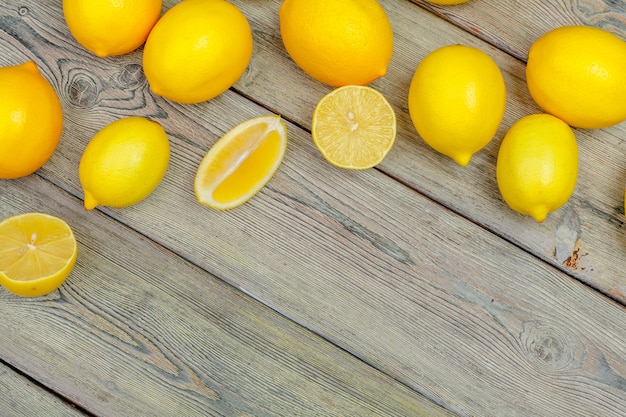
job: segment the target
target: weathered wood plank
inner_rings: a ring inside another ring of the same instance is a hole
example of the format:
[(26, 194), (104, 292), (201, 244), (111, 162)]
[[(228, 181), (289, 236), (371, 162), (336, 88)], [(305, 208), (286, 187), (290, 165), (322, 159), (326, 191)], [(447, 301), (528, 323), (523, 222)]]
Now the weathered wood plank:
[[(21, 180), (0, 182), (0, 218), (31, 210), (48, 212), (66, 219), (73, 228), (79, 244), (79, 257), (72, 273), (61, 289), (43, 297), (25, 300), (0, 290), (0, 333), (2, 337), (0, 356), (37, 380), (94, 414), (106, 416), (285, 415), (312, 416), (414, 415), (443, 416), (452, 415), (410, 389), (266, 307), (133, 231), (97, 212), (85, 212), (81, 200), (70, 197), (36, 175)], [(7, 404), (36, 411), (25, 415), (47, 415), (47, 400), (31, 397), (25, 392), (8, 400)], [(4, 378), (0, 372), (0, 389)]]
[[(380, 2), (388, 13), (395, 33), (395, 50), (387, 76), (372, 84), (385, 94), (397, 111), (399, 134), (394, 148), (379, 167), (382, 171), (501, 236), (622, 303), (626, 302), (626, 262), (623, 196), (626, 179), (626, 123), (602, 130), (576, 130), (580, 148), (580, 170), (577, 189), (568, 204), (540, 224), (509, 209), (500, 196), (495, 178), (495, 164), (500, 141), (510, 126), (522, 116), (540, 111), (529, 96), (525, 82), (524, 63), (440, 19), (433, 19), (432, 14), (406, 1), (384, 0)], [(491, 55), (503, 71), (508, 92), (507, 109), (503, 122), (493, 141), (473, 158), (469, 166), (463, 169), (430, 148), (420, 138), (412, 125), (407, 108), (407, 93), (414, 70), (425, 55), (438, 47), (454, 43), (462, 43), (478, 47)], [(308, 129), (315, 104), (329, 88), (312, 80), (296, 67), (286, 54), (281, 41), (277, 17), (279, 1), (261, 4), (240, 0), (237, 4), (245, 10), (255, 29), (256, 52), (248, 73), (237, 85), (238, 90)], [(558, 3), (532, 2), (535, 9), (543, 6), (553, 14), (568, 14), (567, 5)], [(503, 1), (498, 3), (497, 10), (524, 8), (521, 2)], [(477, 12), (493, 8), (480, 1), (471, 1)], [(609, 16), (619, 15), (622, 6), (616, 5), (603, 14)], [(622, 20), (613, 19), (614, 24), (623, 29)], [(484, 18), (472, 23), (481, 26)], [(598, 26), (607, 26), (599, 20)], [(509, 26), (518, 27), (510, 21)]]
[[(289, 124), (291, 143), (285, 163), (270, 184), (251, 202), (233, 212), (214, 212), (195, 204), (191, 185), (196, 165), (207, 146), (236, 122), (266, 111), (231, 91), (201, 106), (177, 106), (152, 97), (140, 81), (133, 88), (114, 84), (126, 67), (140, 62), (139, 55), (94, 62), (69, 42), (61, 24), (52, 20), (42, 31), (54, 42), (41, 46), (27, 42), (35, 24), (17, 27), (7, 41), (18, 51), (4, 59), (15, 59), (18, 54), (38, 57), (62, 93), (68, 121), (61, 146), (40, 174), (80, 197), (77, 168), (80, 153), (90, 136), (107, 121), (127, 113), (157, 117), (167, 129), (173, 144), (172, 164), (163, 183), (149, 199), (127, 210), (102, 210), (240, 288), (415, 389), (428, 394), (460, 413), (483, 415), (603, 415), (624, 411), (624, 336), (625, 309), (550, 266), (377, 171), (347, 172), (330, 168), (312, 146), (308, 133)], [(270, 30), (261, 25), (275, 24), (276, 1), (265, 7), (240, 1), (253, 20), (258, 48), (250, 71), (237, 86), (263, 104), (306, 126), (316, 96), (327, 88), (302, 77), (278, 48), (277, 26)], [(406, 67), (394, 65), (388, 78), (377, 84), (398, 101), (407, 80), (394, 75), (412, 71), (414, 62), (406, 60)], [(82, 91), (73, 74), (89, 74), (94, 84), (86, 102), (70, 92)], [(394, 12), (395, 19), (413, 15), (417, 23), (429, 21), (416, 6)], [(437, 159), (421, 173), (420, 182), (442, 168), (441, 161), (431, 155), (419, 162)], [(456, 32), (447, 25), (439, 28), (443, 41)], [(400, 142), (412, 149), (408, 136), (401, 136)], [(272, 83), (273, 77), (284, 76), (283, 84)], [(451, 181), (451, 195), (462, 190)], [(298, 82), (297, 97), (287, 95)], [(519, 64), (511, 61), (508, 76)], [(95, 283), (86, 283), (90, 293)], [(403, 127), (409, 126), (404, 112)], [(471, 212), (471, 200), (464, 203)], [(458, 198), (469, 200), (462, 192)]]
[[(179, 125), (178, 134), (170, 134), (173, 150), (172, 161), (163, 183), (146, 201), (125, 210), (102, 210), (290, 317), (408, 385), (461, 413), (484, 415), (581, 414), (607, 414), (624, 408), (622, 379), (626, 373), (624, 331), (626, 310), (521, 250), (376, 171), (352, 172), (329, 169), (309, 140), (308, 133), (289, 124), (290, 144), (284, 164), (261, 194), (244, 206), (230, 212), (216, 212), (196, 204), (191, 186), (196, 167), (204, 151), (185, 136), (185, 118), (166, 102), (157, 98), (153, 103), (169, 117), (161, 121), (171, 132)], [(187, 115), (210, 142), (225, 132), (214, 123), (229, 125), (267, 111), (229, 91), (215, 100), (189, 109)], [(92, 133), (69, 122), (62, 146), (41, 173), (79, 195), (76, 169), (81, 147)], [(102, 71), (115, 71), (116, 64), (104, 65)], [(111, 109), (98, 109), (111, 118)]]
[(531, 44), (544, 33), (557, 27), (571, 25), (584, 25), (600, 27), (626, 39), (626, 2), (606, 0), (566, 0), (549, 2), (537, 0), (485, 2), (476, 0), (452, 7), (436, 5), (423, 0), (409, 0), (414, 3), (451, 22), (472, 34), (511, 54), (524, 62)]
[(84, 416), (84, 414), (71, 405), (47, 391), (36, 385), (23, 376), (4, 365), (0, 363), (0, 415), (9, 417), (14, 416), (37, 416), (62, 417), (73, 417)]

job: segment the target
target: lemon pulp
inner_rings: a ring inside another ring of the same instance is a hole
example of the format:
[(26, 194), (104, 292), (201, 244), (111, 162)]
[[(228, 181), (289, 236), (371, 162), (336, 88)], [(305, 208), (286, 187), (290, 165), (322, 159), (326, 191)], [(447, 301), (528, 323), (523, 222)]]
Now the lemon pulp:
[(385, 157), (394, 144), (396, 133), (396, 119), (394, 110), (383, 95), (375, 89), (365, 86), (344, 86), (331, 91), (318, 102), (314, 112), (312, 124), (312, 134), (314, 142), (324, 157), (332, 164), (341, 168), (354, 169), (367, 169), (379, 164)]
[(287, 143), (287, 132), (284, 123), (280, 117), (275, 115), (267, 115), (244, 121), (229, 131), (210, 148), (199, 165), (195, 179), (194, 187), (199, 202), (208, 206), (218, 209), (230, 209), (244, 203), (257, 193), (272, 177), (283, 159)]
[(56, 289), (62, 284), (73, 268), (77, 255), (77, 244), (71, 228), (61, 219), (42, 213), (27, 213), (6, 219), (0, 223), (0, 283), (10, 291), (21, 296), (38, 296), (46, 294)]

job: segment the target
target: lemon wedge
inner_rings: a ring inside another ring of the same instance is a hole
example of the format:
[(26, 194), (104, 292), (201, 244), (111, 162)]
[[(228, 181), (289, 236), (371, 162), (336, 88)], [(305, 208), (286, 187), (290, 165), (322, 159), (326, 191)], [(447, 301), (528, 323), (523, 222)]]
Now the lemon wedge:
[(77, 244), (73, 233), (69, 225), (64, 221), (56, 217), (41, 213), (27, 213), (8, 218), (0, 223), (0, 284), (13, 293), (20, 296), (33, 297), (47, 294), (57, 289), (65, 280), (70, 273), (75, 263), (77, 255)]
[(252, 198), (273, 176), (283, 160), (287, 144), (287, 129), (279, 115), (266, 115), (247, 120), (234, 127), (216, 142), (208, 151), (200, 163), (196, 173), (194, 185), (196, 197), (200, 203), (219, 210), (231, 209), (240, 205)]
[(384, 96), (372, 87), (351, 85), (338, 88), (330, 92), (321, 99), (316, 106), (312, 122), (312, 135), (315, 144), (326, 160), (337, 167), (349, 169), (367, 169), (379, 164), (385, 157), (394, 144), (396, 133), (396, 119), (394, 110)]

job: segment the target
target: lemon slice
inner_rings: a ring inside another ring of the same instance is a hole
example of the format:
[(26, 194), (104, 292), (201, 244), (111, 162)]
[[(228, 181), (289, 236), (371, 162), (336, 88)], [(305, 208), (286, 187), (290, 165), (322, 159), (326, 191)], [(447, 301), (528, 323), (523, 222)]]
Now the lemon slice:
[(327, 94), (319, 101), (315, 109), (312, 122), (312, 136), (317, 147), (325, 158), (332, 164), (338, 167), (350, 169), (367, 169), (379, 164), (385, 157), (393, 145), (396, 135), (396, 117), (393, 109), (384, 96), (375, 89), (365, 86), (345, 86), (336, 89)]
[(65, 280), (73, 268), (77, 255), (77, 245), (73, 232), (67, 223), (60, 219), (43, 213), (27, 213), (5, 219), (0, 224), (0, 283), (10, 291), (18, 296), (32, 297), (44, 295), (57, 289)]
[(250, 119), (239, 124), (229, 131), (210, 148), (199, 165), (195, 178), (194, 184), (196, 197), (200, 203), (219, 210), (231, 209), (240, 205), (252, 198), (272, 177), (283, 160), (287, 144), (287, 129), (279, 115), (267, 115)]

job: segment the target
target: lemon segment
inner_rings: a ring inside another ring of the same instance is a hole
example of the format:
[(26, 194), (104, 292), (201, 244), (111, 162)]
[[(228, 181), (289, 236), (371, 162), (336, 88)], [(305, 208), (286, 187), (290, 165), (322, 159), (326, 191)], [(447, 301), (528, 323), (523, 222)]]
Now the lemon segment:
[(393, 146), (396, 135), (396, 118), (394, 110), (384, 96), (375, 89), (365, 86), (345, 86), (336, 89), (324, 96), (318, 103), (314, 111), (312, 123), (312, 136), (315, 144), (326, 160), (337, 167), (349, 169), (367, 169), (379, 164), (385, 157)]
[(83, 152), (79, 165), (79, 176), (84, 192), (84, 208), (89, 211), (99, 205), (121, 208), (129, 206), (142, 200), (154, 191), (164, 176), (169, 162), (170, 150), (168, 137), (159, 123), (139, 116), (117, 119), (96, 133)]
[(250, 119), (241, 123), (233, 128), (222, 137), (211, 147), (203, 158), (198, 167), (194, 183), (195, 194), (200, 203), (219, 210), (231, 209), (240, 205), (252, 198), (273, 176), (283, 160), (287, 145), (287, 132), (285, 124), (278, 115), (267, 115)]
[(77, 245), (73, 232), (67, 223), (60, 219), (43, 213), (27, 213), (5, 219), (0, 224), (0, 284), (16, 295), (30, 297), (41, 296), (53, 291), (61, 285), (70, 273), (75, 263), (77, 255)]
[(513, 210), (532, 217), (538, 222), (543, 222), (549, 213), (559, 208), (567, 202), (575, 188), (578, 172), (578, 148), (575, 136), (571, 128), (563, 121), (548, 114), (534, 114), (522, 118), (513, 124), (503, 139), (498, 154), (496, 166), (497, 182), (503, 199)]

